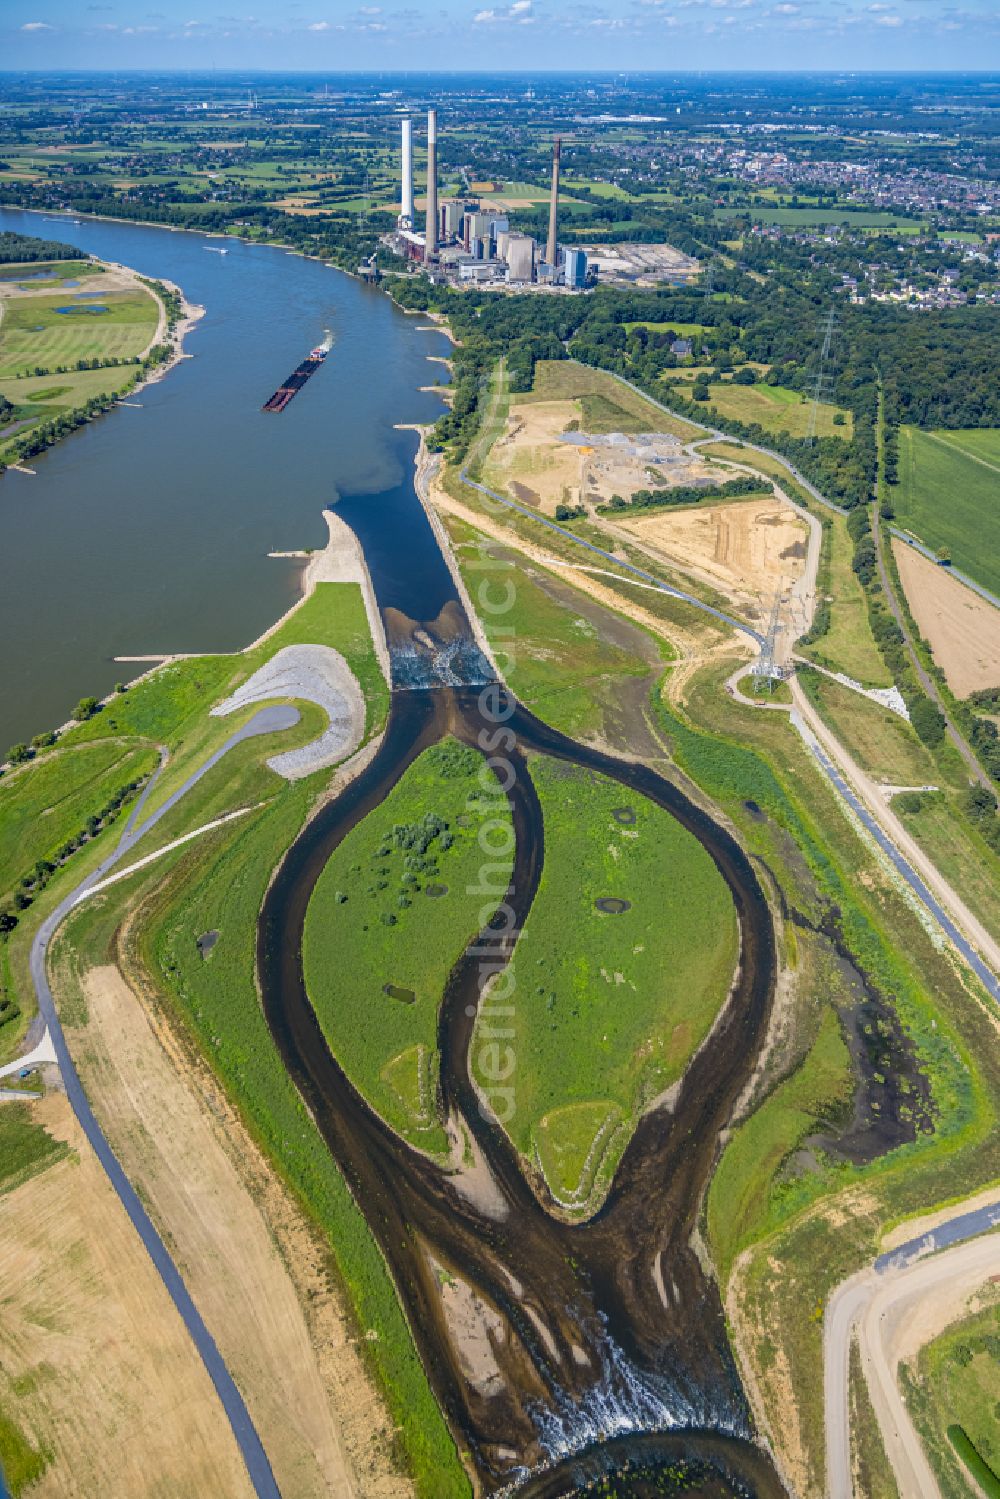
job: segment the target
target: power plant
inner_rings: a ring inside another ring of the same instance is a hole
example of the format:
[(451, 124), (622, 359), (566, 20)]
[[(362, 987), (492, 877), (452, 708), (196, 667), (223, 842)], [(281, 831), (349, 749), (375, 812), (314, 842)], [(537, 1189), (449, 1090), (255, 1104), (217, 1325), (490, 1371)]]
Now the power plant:
[(513, 228), (508, 215), (487, 201), (458, 199), (438, 203), (437, 111), (430, 107), (427, 116), (427, 176), (425, 226), (422, 235), (415, 227), (412, 119), (408, 116), (401, 117), (401, 208), (395, 232), (387, 236), (384, 243), (408, 260), (425, 265), (431, 278), (454, 284), (581, 292), (593, 283), (595, 273), (583, 249), (558, 244), (561, 137), (554, 138), (547, 240), (543, 259), (541, 243), (529, 234)]
[(427, 174), (425, 242), (424, 259), (429, 263), (437, 254), (438, 242), (437, 167), (436, 163), (437, 117), (435, 109), (429, 109), (427, 119)]
[(414, 217), (412, 128), (412, 120), (408, 116), (402, 120), (402, 134), (401, 138), (402, 152), (402, 184), (400, 226), (412, 229)]

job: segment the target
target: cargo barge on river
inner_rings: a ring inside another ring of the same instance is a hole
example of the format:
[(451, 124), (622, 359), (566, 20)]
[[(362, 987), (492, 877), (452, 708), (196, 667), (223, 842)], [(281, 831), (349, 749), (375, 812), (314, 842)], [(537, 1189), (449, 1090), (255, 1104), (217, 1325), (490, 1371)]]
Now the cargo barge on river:
[(326, 359), (332, 346), (332, 337), (328, 334), (323, 342), (312, 350), (307, 357), (272, 395), (261, 409), (266, 412), (281, 412)]

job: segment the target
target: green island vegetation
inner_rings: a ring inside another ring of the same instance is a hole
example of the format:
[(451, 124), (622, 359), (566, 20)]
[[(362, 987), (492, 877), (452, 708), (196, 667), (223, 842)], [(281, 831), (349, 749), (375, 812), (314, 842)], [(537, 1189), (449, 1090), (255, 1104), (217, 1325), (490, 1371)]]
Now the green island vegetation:
[[(226, 755), (137, 846), (137, 859), (235, 806), (249, 808), (245, 816), (171, 851), (78, 907), (59, 930), (51, 951), (61, 1015), (73, 1048), (73, 1029), (87, 1020), (81, 975), (93, 966), (116, 961), (127, 978), (156, 993), (220, 1079), (231, 1101), (324, 1242), (349, 1311), (360, 1331), (359, 1347), (393, 1415), (401, 1461), (413, 1475), (418, 1493), (428, 1499), (456, 1499), (469, 1493), (467, 1479), (421, 1366), (388, 1273), (365, 1221), (280, 1060), (260, 1008), (255, 985), (255, 932), (260, 905), (273, 870), (330, 781), (326, 771), (289, 784), (264, 765), (268, 755), (310, 741), (323, 728), (323, 715), (312, 704), (299, 704), (303, 721), (282, 735), (243, 742)], [(267, 639), (240, 656), (193, 658), (159, 669), (113, 698), (0, 781), (0, 825), (6, 789), (18, 789), (17, 806), (25, 806), (32, 776), (56, 777), (52, 789), (32, 793), (33, 805), (66, 786), (66, 826), (76, 814), (70, 792), (107, 764), (167, 746), (172, 758), (147, 807), (151, 810), (255, 710), (212, 719), (207, 711), (282, 646), (303, 642), (330, 644), (343, 653), (366, 691), (368, 737), (384, 725), (389, 696), (369, 634), (362, 591), (356, 584), (319, 584)], [(105, 852), (108, 834), (99, 830), (21, 914), (15, 927), (0, 937), (0, 959), (27, 1017), (31, 1013), (27, 955), (35, 929), (48, 912)], [(14, 1052), (20, 1026), (0, 1031), (4, 1053)], [(197, 939), (210, 930), (219, 936), (205, 956)], [(125, 940), (123, 917), (137, 914)], [(84, 764), (78, 774), (68, 770), (77, 755)], [(46, 762), (62, 757), (58, 774)]]
[(924, 431), (906, 424), (899, 431), (898, 483), (890, 491), (898, 527), (911, 531), (931, 549), (947, 548), (955, 565), (988, 588), (1000, 594), (1000, 515), (994, 500), (1000, 478), (1000, 427), (981, 431)]
[[(545, 832), (545, 859), (540, 885), (514, 955), (515, 993), (512, 1048), (517, 1058), (516, 1111), (506, 1126), (521, 1155), (538, 1162), (555, 1197), (580, 1209), (608, 1182), (641, 1111), (679, 1076), (710, 1028), (729, 989), (737, 959), (738, 935), (731, 895), (707, 852), (669, 813), (604, 776), (542, 756), (532, 756), (529, 768), (541, 803)], [(479, 1038), (490, 1023), (479, 1018), (473, 1042), (473, 1068), (487, 1044)]]
[(303, 942), (303, 967), (309, 995), (332, 1051), (352, 1081), (386, 1121), (413, 1143), (440, 1154), (448, 1149), (437, 1106), (437, 1024), (445, 983), (454, 964), (485, 921), (480, 871), (486, 856), (477, 834), (488, 820), (490, 845), (507, 847), (504, 855), (489, 856), (491, 885), (505, 890), (513, 865), (513, 835), (508, 804), (489, 770), (485, 788), (480, 774), (485, 762), (476, 751), (451, 740), (424, 751), (377, 809), (348, 834), (326, 864), (309, 904)]
[(924, 1346), (916, 1359), (902, 1367), (902, 1382), (908, 1404), (945, 1499), (963, 1499), (969, 1492), (968, 1474), (989, 1499), (1000, 1499), (1000, 1427), (998, 1423), (998, 1368), (1000, 1364), (1000, 1305), (993, 1290), (989, 1304), (948, 1327), (945, 1332)]

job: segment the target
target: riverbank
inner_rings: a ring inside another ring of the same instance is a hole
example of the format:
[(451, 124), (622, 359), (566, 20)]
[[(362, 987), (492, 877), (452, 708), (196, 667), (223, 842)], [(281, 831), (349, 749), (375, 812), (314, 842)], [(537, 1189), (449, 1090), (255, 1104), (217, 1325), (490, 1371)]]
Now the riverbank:
[[(166, 376), (186, 354), (183, 342), (206, 310), (188, 300), (180, 286), (169, 280), (147, 278), (124, 262), (87, 254), (72, 280), (56, 279), (36, 285), (19, 284), (11, 275), (0, 286), (0, 394), (14, 408), (0, 444), (0, 474), (9, 468), (36, 477), (26, 461), (56, 446), (63, 437), (118, 406), (142, 404), (129, 399)], [(58, 306), (61, 293), (68, 305)]]

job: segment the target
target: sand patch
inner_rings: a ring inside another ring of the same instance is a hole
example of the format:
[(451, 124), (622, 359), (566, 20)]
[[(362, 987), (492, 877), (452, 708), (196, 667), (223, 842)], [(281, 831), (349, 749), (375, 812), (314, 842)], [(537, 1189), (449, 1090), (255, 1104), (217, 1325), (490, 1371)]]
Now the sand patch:
[(0, 1199), (0, 1345), (3, 1349), (0, 1398), (34, 1446), (51, 1452), (51, 1462), (31, 1492), (44, 1499), (86, 1495), (128, 1495), (130, 1499), (177, 1499), (213, 1494), (252, 1499), (252, 1489), (221, 1405), (175, 1308), (62, 1094), (52, 1093), (33, 1106), (37, 1119), (76, 1152)]
[(560, 435), (580, 419), (579, 403), (571, 399), (547, 402), (512, 402), (505, 432), (492, 447), (484, 468), (484, 483), (500, 491), (516, 493), (515, 484), (529, 490), (536, 498), (528, 502), (551, 514), (558, 503), (579, 504), (583, 453), (581, 449), (559, 441)]
[[(91, 1099), (112, 1144), (174, 1254), (193, 1297), (243, 1393), (282, 1492), (310, 1499), (358, 1495), (403, 1496), (410, 1488), (389, 1471), (384, 1417), (350, 1344), (321, 1253), (211, 1077), (191, 1059), (182, 1056), (171, 1033), (154, 1023), (116, 968), (106, 966), (84, 976), (89, 1023), (72, 1040)], [(226, 1488), (190, 1491), (229, 1493)]]
[(776, 592), (785, 592), (804, 572), (808, 532), (805, 524), (787, 503), (774, 496), (762, 499), (657, 513), (616, 522), (625, 530), (680, 569), (719, 590), (735, 604), (760, 615), (762, 606)]
[(920, 631), (929, 644), (935, 660), (944, 672), (949, 688), (961, 699), (977, 689), (1000, 686), (1000, 611), (969, 589), (942, 567), (926, 558), (913, 547), (894, 538), (893, 552), (908, 604)]

